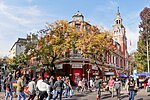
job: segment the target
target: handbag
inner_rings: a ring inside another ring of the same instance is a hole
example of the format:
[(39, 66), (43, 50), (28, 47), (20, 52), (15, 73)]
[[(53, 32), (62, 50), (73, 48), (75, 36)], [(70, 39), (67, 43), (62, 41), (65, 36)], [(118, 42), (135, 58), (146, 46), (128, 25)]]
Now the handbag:
[(37, 86), (36, 91), (36, 95), (37, 97), (40, 93), (40, 91)]
[(148, 85), (146, 88), (146, 92), (150, 92), (150, 87)]
[(70, 91), (70, 95), (71, 97), (74, 93), (74, 90), (71, 89)]

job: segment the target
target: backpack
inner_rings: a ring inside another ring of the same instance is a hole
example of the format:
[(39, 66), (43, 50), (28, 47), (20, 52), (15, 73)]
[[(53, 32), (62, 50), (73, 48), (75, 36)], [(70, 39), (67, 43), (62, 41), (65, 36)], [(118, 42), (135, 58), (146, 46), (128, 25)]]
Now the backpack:
[(115, 89), (119, 89), (120, 87), (120, 83), (115, 83), (114, 86)]
[(96, 80), (95, 84), (95, 88), (101, 88), (102, 81), (99, 79), (100, 80)]

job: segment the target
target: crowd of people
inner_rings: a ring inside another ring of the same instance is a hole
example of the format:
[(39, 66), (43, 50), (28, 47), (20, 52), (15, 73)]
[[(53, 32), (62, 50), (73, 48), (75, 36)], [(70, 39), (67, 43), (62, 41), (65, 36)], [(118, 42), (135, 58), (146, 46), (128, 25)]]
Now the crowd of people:
[[(70, 79), (67, 75), (66, 77), (58, 76), (57, 77), (51, 76), (44, 77), (44, 75), (39, 75), (38, 78), (33, 77), (32, 79), (28, 78), (27, 78), (25, 74), (17, 74), (19, 75), (15, 78), (16, 84), (16, 89), (13, 88), (13, 85), (14, 79), (12, 74), (9, 74), (5, 79), (4, 88), (6, 92), (5, 93), (5, 100), (8, 100), (8, 96), (11, 100), (13, 99), (13, 93), (14, 91), (17, 95), (17, 100), (34, 100), (36, 97), (36, 100), (51, 100), (51, 99), (55, 100), (58, 98), (61, 100), (62, 98), (62, 96), (66, 98), (71, 98), (74, 92), (73, 86), (71, 84)], [(91, 92), (94, 90), (97, 94), (96, 96), (96, 100), (98, 100), (100, 99), (102, 95), (101, 93), (103, 90), (106, 91), (110, 92), (112, 99), (114, 96), (114, 92), (119, 100), (121, 100), (121, 92), (123, 88), (123, 86), (129, 96), (129, 100), (134, 100), (134, 98), (135, 94), (140, 87), (139, 88), (139, 83), (136, 79), (136, 82), (132, 77), (121, 80), (120, 78), (116, 77), (115, 78), (111, 77), (107, 80), (102, 79), (98, 76), (94, 77), (96, 78), (90, 78), (90, 80), (88, 82), (84, 77), (83, 79), (78, 81), (78, 84), (76, 90), (79, 92), (83, 93), (88, 90)], [(148, 81), (146, 89), (150, 88), (150, 79), (148, 79)]]
[(13, 93), (14, 91), (17, 95), (17, 100), (34, 100), (36, 96), (36, 99), (39, 100), (48, 100), (52, 99), (55, 100), (59, 97), (60, 100), (62, 99), (62, 95), (64, 95), (65, 98), (71, 97), (73, 93), (73, 89), (71, 83), (70, 85), (70, 81), (69, 77), (65, 77), (57, 76), (55, 81), (55, 79), (54, 76), (47, 76), (45, 79), (44, 75), (40, 75), (39, 74), (38, 79), (34, 78), (27, 80), (26, 75), (22, 75), (20, 74), (16, 80), (17, 82), (16, 89), (13, 89), (13, 84), (14, 80), (12, 75), (10, 73), (6, 78), (4, 84), (4, 88), (6, 92), (5, 93), (5, 100), (8, 100), (8, 97), (10, 97), (10, 100), (14, 99), (13, 98)]

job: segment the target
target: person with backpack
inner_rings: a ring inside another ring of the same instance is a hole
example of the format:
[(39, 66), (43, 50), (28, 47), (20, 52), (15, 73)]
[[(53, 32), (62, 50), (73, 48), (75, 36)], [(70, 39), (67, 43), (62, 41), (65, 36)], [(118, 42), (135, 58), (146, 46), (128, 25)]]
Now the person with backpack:
[(114, 88), (115, 88), (118, 100), (121, 100), (120, 94), (121, 90), (121, 87), (122, 83), (121, 82), (117, 77), (114, 83)]
[(14, 99), (13, 98), (12, 90), (13, 92), (12, 87), (13, 89), (12, 82), (12, 77), (11, 75), (8, 79), (7, 81), (6, 79), (6, 89), (5, 100), (8, 100), (8, 96), (10, 96), (10, 100)]
[(99, 100), (101, 97), (101, 90), (102, 86), (101, 88), (102, 84), (102, 81), (99, 76), (96, 76), (94, 87), (96, 88), (97, 95), (96, 96), (96, 100)]

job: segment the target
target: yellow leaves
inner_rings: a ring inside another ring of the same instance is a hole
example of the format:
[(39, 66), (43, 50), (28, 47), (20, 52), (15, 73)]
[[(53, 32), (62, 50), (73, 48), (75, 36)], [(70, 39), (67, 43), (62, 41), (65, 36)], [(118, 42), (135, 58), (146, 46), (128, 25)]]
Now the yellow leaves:
[(111, 48), (110, 43), (110, 41), (112, 38), (109, 33), (110, 32), (104, 31), (101, 32), (97, 27), (88, 25), (89, 26), (85, 26), (86, 28), (81, 31), (80, 30), (76, 30), (75, 26), (70, 25), (67, 21), (59, 20), (61, 21), (57, 21), (51, 24), (49, 24), (49, 30), (45, 37), (41, 39), (39, 43), (42, 48), (41, 47), (41, 51), (43, 51), (43, 53), (48, 54), (49, 57), (56, 56), (54, 55), (59, 55), (59, 57), (63, 57), (64, 52), (73, 49), (78, 51), (86, 58), (90, 58), (95, 60), (99, 58), (100, 56), (100, 55), (104, 54), (108, 47)]

